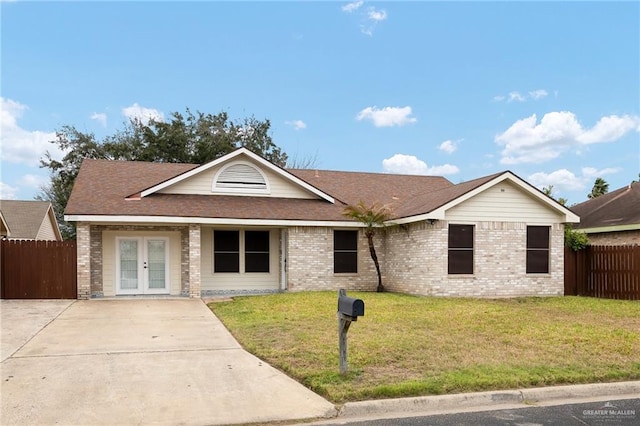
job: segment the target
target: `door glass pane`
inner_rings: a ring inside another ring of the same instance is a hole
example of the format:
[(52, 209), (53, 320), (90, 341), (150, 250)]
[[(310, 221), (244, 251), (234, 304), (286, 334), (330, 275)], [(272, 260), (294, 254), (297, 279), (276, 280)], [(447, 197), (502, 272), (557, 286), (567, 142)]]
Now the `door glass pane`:
[(121, 289), (137, 289), (139, 280), (138, 273), (138, 242), (135, 240), (120, 240), (120, 285)]
[(147, 240), (148, 260), (148, 285), (150, 289), (162, 289), (166, 288), (165, 257), (165, 241), (161, 240)]

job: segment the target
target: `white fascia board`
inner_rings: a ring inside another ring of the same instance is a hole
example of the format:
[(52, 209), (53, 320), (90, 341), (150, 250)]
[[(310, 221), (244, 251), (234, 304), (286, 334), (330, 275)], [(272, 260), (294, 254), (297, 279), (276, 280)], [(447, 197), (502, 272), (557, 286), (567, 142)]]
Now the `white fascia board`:
[(325, 227), (352, 227), (354, 228), (363, 227), (362, 223), (349, 221), (322, 221), (300, 220), (262, 219), (213, 218), (191, 217), (153, 216), (124, 216), (90, 215), (65, 215), (65, 221), (74, 222), (118, 223), (125, 223), (129, 224), (133, 223), (178, 224), (224, 225), (266, 226), (302, 226)]
[(586, 228), (582, 229), (580, 228), (574, 229), (579, 232), (583, 232), (588, 234), (597, 233), (614, 232), (625, 231), (640, 230), (640, 224), (630, 224), (626, 225), (616, 225), (600, 227)]
[(49, 208), (47, 212), (47, 216), (48, 218), (51, 222), (54, 229), (54, 233), (55, 233), (59, 241), (62, 241), (63, 239), (53, 208), (51, 203), (50, 202)]
[(405, 217), (397, 219), (392, 219), (386, 222), (385, 221), (385, 225), (400, 225), (418, 222), (428, 220), (445, 220), (444, 212), (439, 212), (435, 211), (429, 213), (413, 216)]
[(164, 182), (147, 189), (141, 192), (141, 197), (145, 197), (158, 191), (168, 187), (193, 176), (232, 159), (240, 155), (245, 155), (270, 170), (288, 180), (302, 187), (308, 191), (333, 204), (335, 203), (334, 198), (316, 188), (284, 170), (243, 147), (224, 156), (186, 172)]

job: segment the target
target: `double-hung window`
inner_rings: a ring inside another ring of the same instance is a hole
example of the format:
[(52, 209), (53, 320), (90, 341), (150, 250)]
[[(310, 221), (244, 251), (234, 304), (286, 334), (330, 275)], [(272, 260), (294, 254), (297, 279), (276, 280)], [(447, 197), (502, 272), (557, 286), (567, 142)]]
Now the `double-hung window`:
[(474, 225), (459, 225), (449, 224), (448, 247), (448, 274), (473, 274), (474, 252)]
[(549, 258), (550, 226), (527, 226), (527, 243), (526, 266), (526, 273), (549, 273)]
[(235, 230), (214, 230), (214, 273), (238, 273), (242, 271), (246, 273), (268, 273), (270, 261), (270, 235), (269, 231), (261, 231), (247, 230), (243, 231)]
[(346, 230), (334, 230), (334, 273), (357, 273), (357, 249), (358, 231)]

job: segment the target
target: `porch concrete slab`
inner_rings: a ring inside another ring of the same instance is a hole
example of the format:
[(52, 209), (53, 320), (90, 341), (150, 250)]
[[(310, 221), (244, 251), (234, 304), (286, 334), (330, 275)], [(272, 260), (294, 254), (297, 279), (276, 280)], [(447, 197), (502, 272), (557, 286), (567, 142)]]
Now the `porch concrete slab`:
[(74, 355), (87, 354), (168, 351), (206, 350), (240, 348), (237, 342), (201, 300), (180, 298), (164, 300), (155, 299), (93, 300), (78, 301), (14, 355), (15, 357), (32, 356)]
[(76, 300), (54, 300), (50, 299), (44, 300), (39, 299), (35, 300), (3, 300), (0, 300), (0, 328), (1, 332), (0, 343), (0, 361), (3, 361), (12, 355), (72, 304)]
[(328, 417), (337, 415), (333, 405), (282, 373), (242, 349), (220, 322), (200, 299), (175, 300), (105, 300), (77, 301), (12, 356), (2, 362), (1, 382), (2, 424), (183, 424), (190, 425), (256, 423)]

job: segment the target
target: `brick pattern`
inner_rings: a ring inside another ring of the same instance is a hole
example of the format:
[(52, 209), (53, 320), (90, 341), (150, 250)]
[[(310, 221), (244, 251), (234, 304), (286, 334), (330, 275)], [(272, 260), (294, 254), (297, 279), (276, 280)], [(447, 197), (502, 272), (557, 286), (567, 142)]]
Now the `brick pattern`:
[(479, 222), (475, 224), (474, 275), (448, 275), (447, 268), (448, 234), (448, 221), (438, 221), (432, 224), (425, 222), (389, 230), (385, 236), (388, 251), (386, 257), (385, 269), (387, 277), (386, 286), (393, 291), (420, 295), (466, 297), (501, 297), (562, 295), (564, 290), (563, 273), (564, 264), (563, 235), (563, 225), (557, 223), (551, 227), (550, 267), (549, 274), (526, 274), (526, 223), (492, 222)]
[(631, 230), (629, 231), (622, 231), (592, 234), (588, 234), (589, 242), (592, 245), (636, 245), (640, 244), (640, 230)]
[[(377, 284), (377, 276), (373, 262), (370, 256), (366, 239), (362, 231), (359, 232), (358, 263), (358, 274), (333, 274), (333, 229), (329, 228), (309, 227), (290, 227), (288, 233), (287, 291), (305, 291), (336, 290), (342, 288), (349, 290), (375, 291)], [(384, 242), (378, 235), (374, 240), (381, 267), (384, 261)]]
[(189, 227), (189, 240), (188, 244), (189, 256), (189, 266), (188, 270), (189, 276), (189, 297), (201, 297), (201, 275), (200, 271), (201, 267), (201, 229), (199, 225), (191, 224)]
[(91, 283), (91, 274), (90, 270), (91, 266), (91, 260), (90, 255), (91, 251), (90, 242), (90, 224), (83, 222), (78, 222), (76, 225), (76, 238), (77, 260), (77, 299), (90, 299)]
[(90, 287), (91, 293), (90, 292), (92, 298), (97, 297), (104, 297), (102, 277), (103, 269), (103, 257), (102, 234), (103, 227), (92, 225), (90, 228), (90, 253), (91, 275)]

